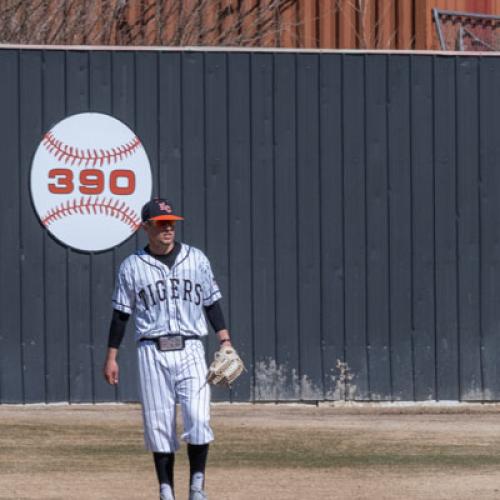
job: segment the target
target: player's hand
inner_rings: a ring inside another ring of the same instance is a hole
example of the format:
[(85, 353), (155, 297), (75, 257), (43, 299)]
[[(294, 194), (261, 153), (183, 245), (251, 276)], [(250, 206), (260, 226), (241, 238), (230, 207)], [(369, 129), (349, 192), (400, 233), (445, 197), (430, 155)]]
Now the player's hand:
[(105, 380), (112, 385), (116, 385), (118, 382), (119, 369), (118, 364), (115, 359), (107, 359), (105, 363), (103, 371)]

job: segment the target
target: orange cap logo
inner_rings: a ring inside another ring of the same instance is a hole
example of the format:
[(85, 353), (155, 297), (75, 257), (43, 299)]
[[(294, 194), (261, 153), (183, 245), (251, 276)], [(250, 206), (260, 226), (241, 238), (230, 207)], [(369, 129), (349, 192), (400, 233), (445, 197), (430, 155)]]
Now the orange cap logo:
[(172, 209), (171, 206), (163, 202), (160, 202), (159, 205), (160, 210), (164, 211), (168, 213), (172, 213)]

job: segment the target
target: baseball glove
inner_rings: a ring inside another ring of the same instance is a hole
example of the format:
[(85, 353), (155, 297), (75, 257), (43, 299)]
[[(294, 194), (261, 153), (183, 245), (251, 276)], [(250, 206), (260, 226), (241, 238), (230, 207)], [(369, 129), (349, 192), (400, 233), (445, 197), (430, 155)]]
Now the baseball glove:
[(216, 353), (215, 351), (214, 359), (209, 368), (207, 378), (208, 382), (214, 385), (229, 386), (239, 377), (245, 368), (243, 362), (234, 348), (222, 346)]

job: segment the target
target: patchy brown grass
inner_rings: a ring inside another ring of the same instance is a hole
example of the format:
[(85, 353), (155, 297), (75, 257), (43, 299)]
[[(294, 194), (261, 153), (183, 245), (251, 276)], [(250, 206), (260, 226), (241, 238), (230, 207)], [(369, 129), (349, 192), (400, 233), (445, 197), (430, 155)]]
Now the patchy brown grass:
[[(207, 482), (207, 489), (212, 499), (314, 499), (318, 498), (367, 499), (425, 498), (436, 499), (500, 498), (500, 406), (421, 410), (379, 407), (341, 408), (327, 406), (293, 405), (213, 405), (213, 422), (216, 438), (210, 453)], [(151, 457), (143, 448), (140, 408), (136, 405), (83, 406), (0, 406), (0, 499), (52, 498), (63, 499), (141, 499), (158, 497)], [(176, 457), (176, 498), (187, 496), (187, 460), (183, 448)]]

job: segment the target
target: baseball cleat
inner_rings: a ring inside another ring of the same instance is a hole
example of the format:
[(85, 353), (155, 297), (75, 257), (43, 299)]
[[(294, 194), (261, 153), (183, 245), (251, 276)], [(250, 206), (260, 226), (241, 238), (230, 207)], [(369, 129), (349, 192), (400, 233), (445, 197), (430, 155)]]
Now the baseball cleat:
[(172, 490), (169, 486), (162, 486), (160, 489), (160, 500), (175, 500)]
[(201, 489), (193, 487), (191, 487), (190, 490), (189, 500), (207, 500), (208, 498), (205, 492)]

